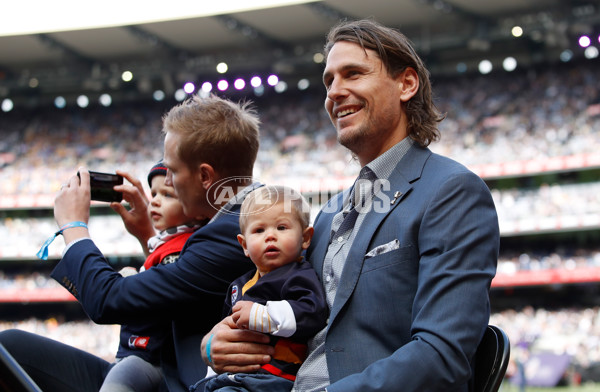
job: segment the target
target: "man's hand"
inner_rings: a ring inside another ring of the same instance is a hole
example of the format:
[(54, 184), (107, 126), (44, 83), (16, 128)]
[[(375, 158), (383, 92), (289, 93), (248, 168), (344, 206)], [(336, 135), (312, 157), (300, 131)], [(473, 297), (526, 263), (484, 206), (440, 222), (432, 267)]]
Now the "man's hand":
[(128, 173), (118, 170), (115, 172), (121, 175), (131, 183), (131, 185), (126, 184), (114, 186), (115, 190), (123, 193), (124, 200), (129, 203), (130, 209), (128, 210), (123, 204), (114, 202), (110, 204), (111, 208), (120, 215), (128, 232), (138, 239), (143, 248), (146, 255), (149, 254), (147, 246), (148, 239), (157, 234), (155, 232), (148, 211), (149, 200), (146, 195), (141, 182)]
[[(90, 193), (89, 172), (83, 167), (79, 168), (80, 178), (75, 174), (65, 183), (61, 187), (61, 189), (55, 199), (54, 206), (54, 213), (55, 219), (59, 227), (75, 221), (80, 221), (88, 224), (90, 213)], [(66, 245), (76, 239), (89, 236), (88, 230), (83, 227), (76, 227), (64, 231), (63, 234)]]
[(248, 329), (250, 320), (250, 314), (252, 307), (254, 303), (250, 301), (238, 301), (232, 309), (232, 319), (239, 329)]
[[(231, 372), (235, 373), (244, 372), (250, 373), (258, 371), (263, 364), (269, 363), (274, 352), (274, 348), (268, 344), (270, 340), (269, 336), (262, 333), (246, 330), (237, 329), (236, 325), (230, 315), (224, 319), (219, 323), (203, 338), (201, 346), (201, 351), (203, 359), (216, 373)], [(208, 360), (207, 351), (207, 343), (210, 339), (210, 357), (211, 361)]]

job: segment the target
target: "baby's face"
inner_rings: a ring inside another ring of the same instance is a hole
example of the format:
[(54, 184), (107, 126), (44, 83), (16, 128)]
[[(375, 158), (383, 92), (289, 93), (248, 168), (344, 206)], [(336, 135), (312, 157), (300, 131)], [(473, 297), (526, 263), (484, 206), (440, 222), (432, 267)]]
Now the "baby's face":
[(251, 258), (261, 275), (286, 264), (299, 260), (302, 250), (307, 248), (310, 243), (312, 231), (307, 228), (303, 230), (302, 226), (295, 212), (285, 210), (285, 203), (277, 203), (272, 206), (248, 217), (247, 225), (244, 234), (237, 237), (244, 249), (246, 255)]
[(161, 231), (171, 227), (180, 226), (192, 220), (183, 213), (183, 207), (175, 195), (173, 187), (164, 184), (165, 176), (157, 175), (152, 178), (151, 187), (151, 192), (152, 198), (149, 207), (149, 214), (155, 229)]

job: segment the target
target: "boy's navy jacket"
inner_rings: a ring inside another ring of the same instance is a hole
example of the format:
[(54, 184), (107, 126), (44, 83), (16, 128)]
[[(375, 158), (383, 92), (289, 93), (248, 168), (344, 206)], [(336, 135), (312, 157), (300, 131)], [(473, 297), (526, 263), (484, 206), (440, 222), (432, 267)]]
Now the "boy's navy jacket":
[(303, 339), (310, 338), (326, 326), (326, 322), (328, 315), (328, 308), (323, 287), (315, 271), (309, 263), (303, 260), (298, 262), (293, 262), (280, 267), (260, 277), (255, 284), (242, 294), (243, 286), (255, 276), (256, 271), (251, 271), (235, 280), (230, 286), (225, 304), (224, 317), (231, 314), (231, 310), (235, 303), (241, 300), (254, 302), (264, 305), (269, 301), (277, 301), (286, 300), (293, 309), (296, 320), (296, 331), (291, 337)]
[(237, 279), (230, 286), (225, 304), (225, 315), (229, 315), (233, 306), (239, 301), (244, 300), (266, 305), (268, 301), (287, 301), (293, 311), (295, 319), (296, 331), (288, 338), (272, 336), (271, 343), (275, 348), (275, 353), (270, 363), (263, 366), (263, 371), (293, 380), (301, 364), (305, 360), (307, 353), (307, 341), (326, 326), (328, 314), (328, 307), (323, 287), (315, 271), (309, 263), (303, 260), (284, 265), (269, 272), (260, 277), (253, 285), (244, 291), (244, 286), (256, 276), (256, 271), (252, 271)]

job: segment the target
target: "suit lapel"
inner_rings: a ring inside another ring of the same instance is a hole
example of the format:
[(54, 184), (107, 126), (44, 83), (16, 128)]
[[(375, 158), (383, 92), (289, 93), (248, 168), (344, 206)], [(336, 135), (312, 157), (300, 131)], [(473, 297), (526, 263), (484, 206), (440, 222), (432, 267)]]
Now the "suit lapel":
[[(330, 316), (332, 322), (348, 300), (357, 284), (364, 262), (364, 258), (376, 232), (384, 218), (400, 205), (402, 201), (412, 188), (412, 183), (420, 178), (425, 163), (431, 154), (429, 150), (413, 145), (396, 167), (390, 177), (389, 186), (382, 189), (382, 193), (377, 195), (372, 211), (366, 215), (360, 229), (360, 233), (356, 236), (353, 244), (349, 251)], [(326, 253), (320, 259), (322, 272), (322, 262)]]

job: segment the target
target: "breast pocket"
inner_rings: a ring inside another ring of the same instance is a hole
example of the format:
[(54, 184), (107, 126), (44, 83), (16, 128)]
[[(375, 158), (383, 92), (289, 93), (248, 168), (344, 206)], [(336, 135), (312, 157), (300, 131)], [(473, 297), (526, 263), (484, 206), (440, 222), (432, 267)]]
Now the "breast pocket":
[(395, 239), (391, 241), (382, 245), (377, 246), (372, 249), (365, 255), (365, 259), (370, 258), (389, 252), (400, 248), (400, 244), (399, 240)]
[(369, 251), (365, 257), (362, 272), (363, 274), (398, 264), (406, 264), (406, 267), (412, 269), (412, 266), (417, 258), (415, 249), (412, 245), (401, 246), (397, 239), (388, 243), (376, 247)]
[(355, 314), (360, 314), (365, 320), (365, 328), (372, 328), (372, 325), (393, 325), (398, 326), (411, 319), (412, 304), (415, 296), (418, 279), (418, 265), (419, 261), (415, 246), (401, 246), (392, 250), (364, 260), (362, 269), (353, 293), (353, 308)]

